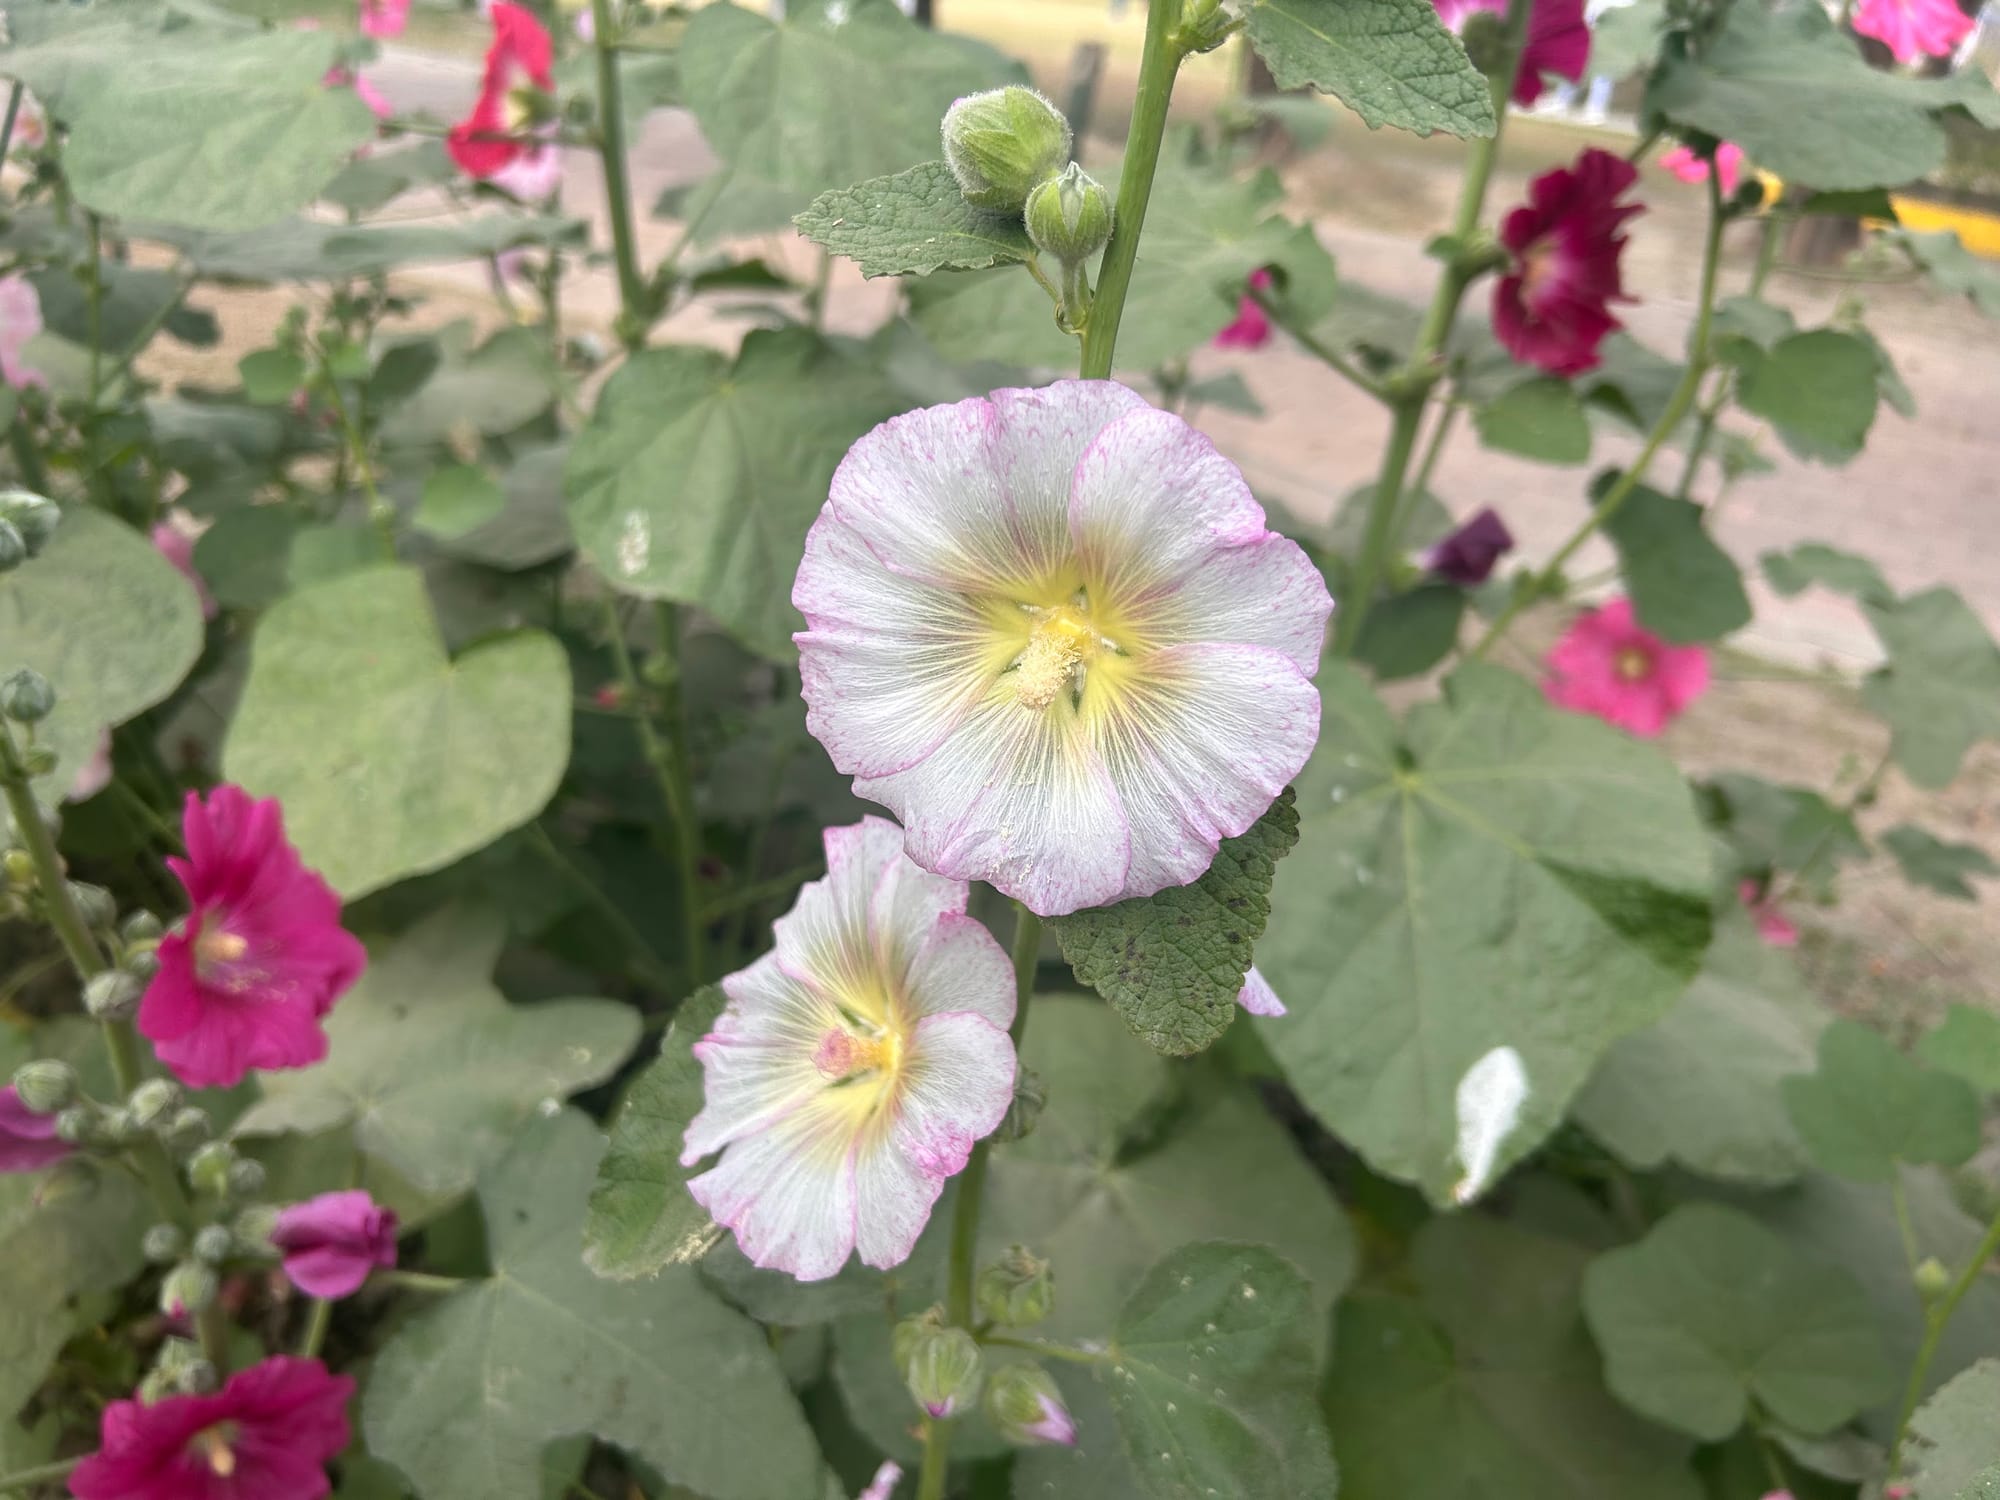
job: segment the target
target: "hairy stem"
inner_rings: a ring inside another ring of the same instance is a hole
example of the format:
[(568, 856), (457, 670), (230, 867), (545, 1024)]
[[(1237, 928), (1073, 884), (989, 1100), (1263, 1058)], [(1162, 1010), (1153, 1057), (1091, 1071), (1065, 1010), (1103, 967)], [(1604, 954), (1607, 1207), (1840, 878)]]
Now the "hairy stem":
[(1184, 54), (1175, 34), (1181, 0), (1150, 0), (1138, 82), (1114, 211), (1113, 230), (1100, 266), (1098, 286), (1083, 335), (1080, 375), (1087, 379), (1104, 379), (1111, 375), (1116, 341), (1159, 157), (1176, 75)]
[(1300, 346), (1342, 377), (1379, 401), (1388, 401), (1388, 395), (1382, 382), (1361, 369), (1346, 357), (1304, 329), (1295, 326), (1285, 318), (1282, 306), (1267, 290), (1251, 287), (1246, 294)]
[(619, 337), (629, 352), (644, 346), (650, 323), (644, 278), (641, 273), (631, 207), (621, 80), (617, 61), (618, 35), (610, 0), (591, 0), (599, 109), (598, 140), (623, 314), (618, 323)]
[[(1702, 461), (1717, 429), (1718, 418), (1734, 393), (1735, 377), (1732, 371), (1723, 370), (1708, 399), (1699, 405), (1697, 417), (1697, 426), (1675, 494), (1678, 499), (1688, 499)], [(1746, 293), (1752, 299), (1758, 297), (1774, 265), (1781, 227), (1781, 220), (1773, 212), (1764, 218), (1758, 254)]]

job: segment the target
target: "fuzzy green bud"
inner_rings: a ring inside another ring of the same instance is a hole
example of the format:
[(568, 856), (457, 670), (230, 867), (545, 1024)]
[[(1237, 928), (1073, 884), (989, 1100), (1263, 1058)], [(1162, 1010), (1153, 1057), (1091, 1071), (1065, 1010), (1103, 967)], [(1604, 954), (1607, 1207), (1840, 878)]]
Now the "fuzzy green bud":
[(16, 890), (28, 890), (34, 885), (35, 871), (33, 860), (24, 849), (14, 848), (7, 851), (0, 859), (0, 873), (4, 873), (6, 886)]
[(1113, 204), (1107, 190), (1073, 161), (1059, 175), (1045, 181), (1031, 191), (1025, 209), (1026, 227), (1033, 244), (1066, 265), (1086, 260), (1105, 247), (1113, 228)]
[(92, 977), (85, 986), (83, 998), (85, 1010), (98, 1021), (123, 1021), (132, 1019), (136, 1013), (143, 988), (134, 976), (121, 970), (107, 970)]
[(977, 1400), (982, 1380), (982, 1353), (969, 1331), (944, 1325), (938, 1308), (898, 1325), (891, 1346), (911, 1394), (923, 1411), (936, 1420), (950, 1418), (969, 1408)]
[(1951, 1273), (1936, 1257), (1927, 1257), (1914, 1269), (1913, 1280), (1920, 1299), (1927, 1304), (1934, 1302), (1945, 1295), (1952, 1283)]
[(1027, 87), (1011, 86), (959, 98), (944, 116), (942, 132), (945, 158), (966, 200), (976, 206), (1003, 213), (1020, 214), (1032, 189), (1061, 171), (1071, 154), (1072, 136), (1068, 121), (1050, 101)]
[(179, 1260), (185, 1254), (187, 1246), (186, 1236), (179, 1226), (164, 1222), (154, 1224), (147, 1229), (142, 1240), (142, 1252), (148, 1261), (157, 1264), (167, 1264)]
[(218, 1374), (213, 1364), (203, 1356), (198, 1345), (187, 1339), (169, 1338), (162, 1345), (153, 1371), (150, 1378), (163, 1395), (180, 1394), (199, 1395), (211, 1393), (219, 1383)]
[(21, 536), (29, 557), (37, 556), (55, 533), (61, 518), (61, 511), (51, 500), (23, 489), (0, 492), (0, 521), (4, 521)]
[(1482, 11), (1476, 11), (1467, 16), (1460, 30), (1460, 38), (1474, 67), (1490, 76), (1508, 52), (1505, 23), (1501, 16)]
[(193, 1260), (177, 1263), (167, 1274), (160, 1289), (159, 1309), (169, 1317), (180, 1317), (199, 1313), (212, 1304), (220, 1288), (218, 1277), (212, 1267)]
[(219, 1198), (227, 1193), (231, 1168), (237, 1159), (234, 1149), (226, 1142), (215, 1141), (204, 1145), (193, 1154), (188, 1165), (188, 1176), (191, 1186), (198, 1192)]
[(58, 1139), (68, 1144), (81, 1146), (99, 1143), (103, 1137), (98, 1107), (85, 1102), (73, 1105), (60, 1111), (55, 1118), (55, 1134)]
[(191, 1151), (209, 1140), (213, 1132), (212, 1122), (202, 1109), (190, 1106), (176, 1112), (162, 1130), (162, 1138), (175, 1151)]
[(227, 1176), (227, 1185), (230, 1196), (239, 1199), (253, 1198), (264, 1190), (267, 1180), (267, 1173), (262, 1163), (249, 1159), (239, 1159), (231, 1164)]
[(164, 928), (160, 918), (148, 911), (138, 910), (125, 917), (118, 930), (121, 941), (128, 946), (157, 942), (164, 935)]
[(13, 1076), (13, 1086), (23, 1107), (37, 1115), (56, 1114), (71, 1105), (77, 1098), (79, 1085), (76, 1072), (68, 1063), (52, 1059), (43, 1059), (24, 1064)]
[(226, 1262), (235, 1250), (234, 1235), (228, 1227), (218, 1224), (210, 1224), (200, 1229), (193, 1238), (192, 1252), (195, 1259), (210, 1266), (219, 1266)]
[(0, 714), (19, 723), (32, 724), (44, 719), (55, 707), (56, 697), (53, 687), (41, 674), (29, 668), (19, 668), (0, 683)]
[(109, 891), (100, 886), (82, 882), (69, 882), (66, 889), (86, 923), (95, 930), (110, 929), (117, 919), (116, 901)]
[(976, 1284), (976, 1298), (981, 1314), (995, 1323), (1012, 1327), (1028, 1327), (1048, 1317), (1053, 1308), (1053, 1283), (1050, 1263), (1032, 1254), (1026, 1247), (1016, 1245), (1008, 1249), (998, 1262), (982, 1270)]
[(0, 519), (0, 574), (10, 572), (27, 560), (29, 555), (26, 543), (18, 529), (8, 520)]
[(180, 1101), (180, 1089), (173, 1081), (154, 1078), (143, 1083), (131, 1094), (128, 1104), (135, 1119), (143, 1129), (155, 1129), (167, 1120)]
[(1052, 1378), (1037, 1366), (1011, 1363), (994, 1372), (986, 1397), (985, 1408), (996, 1429), (1010, 1442), (1022, 1446), (1047, 1444), (1073, 1446), (1077, 1439), (1077, 1428)]
[(268, 1204), (252, 1204), (241, 1209), (232, 1221), (231, 1230), (238, 1248), (245, 1253), (263, 1253), (270, 1248), (269, 1241), (276, 1228), (279, 1212), (276, 1206)]

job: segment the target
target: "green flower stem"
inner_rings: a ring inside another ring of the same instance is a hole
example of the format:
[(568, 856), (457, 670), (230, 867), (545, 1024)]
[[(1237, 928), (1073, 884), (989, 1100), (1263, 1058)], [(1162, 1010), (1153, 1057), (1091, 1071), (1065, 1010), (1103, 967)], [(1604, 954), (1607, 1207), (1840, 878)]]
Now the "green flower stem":
[(1887, 1462), (1887, 1474), (1894, 1479), (1915, 1411), (1921, 1401), (1942, 1336), (1955, 1311), (1996, 1253), (2000, 1253), (2000, 1215), (1996, 1215), (1972, 1254), (1944, 1295), (1926, 1308), (1924, 1334), (1907, 1383)]
[[(37, 807), (23, 758), (8, 726), (0, 722), (0, 784), (18, 837), (34, 868), (35, 881), (48, 917), (81, 984), (112, 968), (71, 896), (56, 843)], [(166, 1149), (156, 1137), (146, 1133), (127, 1148), (127, 1155), (162, 1215), (191, 1235), (198, 1226), (193, 1208)], [(100, 1026), (119, 1096), (128, 1097), (144, 1079), (141, 1049), (130, 1021), (106, 1020)], [(219, 1370), (226, 1371), (226, 1327), (213, 1304), (196, 1320), (204, 1354)]]
[(1106, 1354), (1041, 1340), (1019, 1339), (1009, 1336), (989, 1333), (980, 1337), (981, 1344), (1019, 1350), (1033, 1354), (1038, 1357), (1073, 1363), (1092, 1365), (1104, 1363), (1110, 1357)]
[[(974, 1330), (973, 1292), (980, 1213), (990, 1140), (976, 1144), (958, 1184), (952, 1228), (946, 1307), (947, 1321), (958, 1327)], [(1016, 924), (1012, 947), (1017, 1007), (1010, 1035), (1018, 1054), (1023, 1039), (1034, 986), (1043, 925), (1041, 919), (1016, 901)], [(924, 1448), (917, 1500), (944, 1500), (953, 1421), (926, 1418)]]
[(1560, 576), (1563, 568), (1592, 535), (1617, 512), (1642, 481), (1658, 453), (1689, 412), (1706, 368), (1724, 217), (1716, 172), (1709, 175), (1711, 211), (1704, 249), (1696, 324), (1690, 338), (1688, 365), (1641, 452), (1573, 534), (1525, 587), (1518, 587), (1505, 608), (1470, 653), (1473, 659), (1483, 659), (1528, 605), (1547, 591)]
[(591, 0), (599, 109), (598, 147), (603, 173), (622, 308), (617, 334), (629, 352), (643, 347), (651, 324), (645, 281), (641, 273), (631, 208), (621, 81), (617, 59), (619, 37), (610, 0)]
[(1434, 388), (1443, 375), (1440, 356), (1448, 343), (1459, 307), (1469, 286), (1493, 266), (1490, 260), (1468, 254), (1468, 242), (1479, 226), (1505, 126), (1513, 82), (1524, 43), (1533, 0), (1509, 0), (1500, 44), (1487, 77), (1495, 116), (1494, 135), (1472, 141), (1449, 239), (1450, 254), (1405, 368), (1382, 386), (1392, 414), (1392, 427), (1370, 501), (1363, 541), (1349, 587), (1335, 616), (1332, 649), (1337, 656), (1351, 656), (1400, 536), (1402, 490), (1423, 418)]
[(395, 508), (379, 491), (362, 428), (341, 392), (339, 379), (322, 364), (326, 389), (333, 408), (356, 479), (362, 488), (370, 521), (375, 526), (386, 557), (393, 561), (395, 554)]
[(442, 1295), (451, 1293), (471, 1283), (471, 1279), (405, 1270), (384, 1270), (376, 1272), (372, 1279), (373, 1283), (402, 1290)]
[(84, 1461), (79, 1457), (45, 1464), (0, 1477), (0, 1494), (25, 1494), (38, 1485), (56, 1482), (65, 1478)]
[(529, 840), (543, 859), (589, 903), (624, 943), (634, 970), (649, 983), (671, 991), (674, 982), (665, 964), (648, 941), (611, 897), (580, 867), (564, 853), (539, 819), (528, 827)]
[(4, 159), (11, 146), (11, 139), (16, 123), (20, 105), (25, 91), (23, 83), (15, 82), (11, 88), (5, 111), (4, 121), (0, 121), (0, 161)]
[(1149, 0), (1138, 86), (1130, 122), (1114, 211), (1113, 231), (1100, 264), (1098, 286), (1083, 335), (1080, 374), (1087, 379), (1110, 377), (1116, 341), (1161, 148), (1171, 95), (1184, 50), (1176, 34), (1181, 0)]
[(1386, 402), (1390, 399), (1383, 383), (1359, 368), (1339, 352), (1315, 337), (1307, 330), (1297, 327), (1286, 318), (1282, 305), (1265, 290), (1253, 287), (1247, 289), (1247, 295), (1274, 322), (1285, 329), (1288, 336), (1320, 361), (1378, 401)]
[[(1733, 395), (1735, 380), (1733, 373), (1725, 369), (1717, 379), (1709, 398), (1698, 407), (1696, 432), (1674, 493), (1677, 499), (1688, 499), (1700, 465), (1713, 438), (1721, 412)], [(1753, 299), (1758, 297), (1774, 265), (1782, 223), (1774, 212), (1764, 218), (1757, 260), (1745, 295)]]
[(312, 1302), (310, 1314), (298, 1348), (299, 1357), (307, 1359), (318, 1359), (329, 1329), (333, 1308), (332, 1300), (324, 1298), (315, 1298)]

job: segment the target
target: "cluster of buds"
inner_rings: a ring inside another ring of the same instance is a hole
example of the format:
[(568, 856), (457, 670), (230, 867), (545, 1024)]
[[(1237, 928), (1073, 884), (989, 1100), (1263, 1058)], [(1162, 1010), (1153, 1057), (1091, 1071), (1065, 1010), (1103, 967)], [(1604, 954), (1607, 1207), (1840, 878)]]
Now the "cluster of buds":
[(1016, 1245), (1009, 1248), (998, 1261), (981, 1271), (976, 1281), (975, 1296), (981, 1315), (996, 1325), (1017, 1328), (1033, 1326), (1049, 1316), (1053, 1308), (1053, 1281), (1051, 1263), (1032, 1254), (1025, 1246)]
[(0, 575), (9, 572), (40, 553), (53, 536), (60, 520), (60, 511), (54, 503), (44, 497), (22, 490), (0, 491)]
[(1062, 270), (1058, 320), (1067, 330), (1080, 331), (1088, 311), (1090, 292), (1086, 265), (1110, 241), (1113, 225), (1113, 206), (1108, 192), (1071, 159), (1073, 133), (1061, 111), (1036, 91), (1022, 86), (1010, 86), (960, 98), (943, 117), (943, 141), (946, 160), (967, 202), (983, 210), (1022, 219), (1032, 244), (1058, 262)]
[(923, 1314), (901, 1321), (893, 1332), (892, 1354), (912, 1397), (930, 1418), (947, 1420), (970, 1408), (977, 1400), (983, 1381), (983, 1359), (980, 1346), (969, 1331), (947, 1324), (942, 1307), (933, 1306)]

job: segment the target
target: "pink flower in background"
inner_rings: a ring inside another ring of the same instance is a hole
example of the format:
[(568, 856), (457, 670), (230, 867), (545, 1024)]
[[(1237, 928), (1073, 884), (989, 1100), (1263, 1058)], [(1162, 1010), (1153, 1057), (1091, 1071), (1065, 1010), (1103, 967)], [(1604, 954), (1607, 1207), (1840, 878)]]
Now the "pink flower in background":
[(1237, 997), (1237, 1003), (1249, 1014), (1264, 1017), (1282, 1017), (1288, 1013), (1287, 1008), (1258, 969), (1253, 965), (1246, 973), (1243, 985)]
[(46, 117), (36, 99), (24, 92), (17, 113), (9, 149), (35, 149), (44, 144), (47, 134)]
[[(1216, 334), (1212, 341), (1216, 348), (1261, 349), (1269, 342), (1272, 330), (1269, 319), (1261, 306), (1249, 295), (1241, 296), (1236, 318)], [(1248, 278), (1249, 287), (1258, 290), (1268, 290), (1273, 284), (1269, 269), (1257, 268)]]
[(379, 119), (388, 119), (394, 112), (393, 107), (384, 95), (361, 73), (336, 64), (322, 77), (322, 84), (328, 88), (352, 87), (365, 106)]
[(38, 1171), (66, 1157), (74, 1148), (57, 1138), (54, 1115), (37, 1115), (23, 1105), (15, 1088), (8, 1086), (0, 1089), (0, 1173), (22, 1173)]
[(722, 1151), (716, 1166), (689, 1182), (689, 1190), (755, 1263), (811, 1282), (833, 1276), (855, 1251), (866, 1265), (885, 1269), (907, 1259), (947, 1179), (964, 1168), (974, 1144), (998, 1126), (1012, 1101), (1017, 1061), (1008, 1032), (1016, 1007), (1011, 961), (985, 928), (965, 914), (968, 885), (923, 871), (904, 856), (902, 832), (885, 820), (871, 817), (823, 835), (829, 873), (803, 887), (792, 910), (775, 924), (775, 950), (723, 981), (728, 1007), (693, 1050), (704, 1069), (705, 1107), (685, 1131), (683, 1165)]
[(1465, 588), (1474, 588), (1486, 582), (1501, 557), (1515, 545), (1514, 538), (1497, 512), (1489, 507), (1481, 510), (1428, 551), (1421, 560), (1427, 571)]
[(1852, 16), (1853, 31), (1884, 43), (1899, 63), (1911, 63), (1924, 56), (1950, 57), (1976, 26), (1975, 18), (1966, 14), (1953, 0), (1860, 0)]
[(480, 93), (469, 115), (451, 129), (447, 145), (454, 162), (471, 176), (487, 180), (529, 151), (553, 150), (519, 135), (529, 123), (529, 112), (518, 96), (527, 91), (553, 92), (553, 41), (533, 13), (509, 0), (496, 0), (489, 11), (494, 33), (486, 58)]
[(323, 1059), (328, 1043), (319, 1022), (361, 973), (367, 958), (360, 942), (340, 926), (340, 901), (287, 842), (277, 800), (253, 800), (241, 787), (224, 784), (207, 795), (189, 793), (183, 817), (187, 857), (166, 860), (187, 891), (192, 911), (158, 946), (159, 966), (143, 998), (136, 1023), (170, 1069), (190, 1087), (233, 1087), (249, 1070), (302, 1067)]
[(377, 39), (390, 39), (400, 36), (406, 29), (411, 0), (360, 0), (359, 13), (360, 30), (364, 35)]
[(359, 1290), (375, 1267), (393, 1268), (397, 1258), (397, 1215), (375, 1203), (365, 1190), (329, 1192), (280, 1211), (270, 1241), (281, 1253), (285, 1272), (294, 1285), (310, 1296), (327, 1299), (343, 1298)]
[[(1533, 105), (1543, 93), (1543, 75), (1551, 72), (1572, 82), (1581, 81), (1588, 63), (1591, 39), (1586, 17), (1586, 0), (1534, 0), (1525, 43), (1511, 94), (1516, 104)], [(1453, 33), (1460, 33), (1469, 17), (1480, 10), (1504, 18), (1508, 0), (1432, 0), (1440, 18)]]
[(31, 281), (24, 275), (17, 273), (0, 278), (0, 378), (15, 389), (46, 386), (45, 378), (39, 371), (26, 364), (22, 357), (23, 347), (43, 330), (43, 323), (38, 295)]
[(878, 1469), (866, 1488), (857, 1496), (855, 1500), (891, 1500), (896, 1487), (903, 1477), (902, 1467), (893, 1461), (885, 1461)]
[(197, 523), (183, 511), (171, 508), (152, 529), (150, 537), (156, 550), (190, 581), (197, 594), (204, 620), (213, 620), (218, 612), (217, 603), (194, 563), (193, 554), (199, 531)]
[(1533, 180), (1528, 203), (1512, 211), (1503, 222), (1500, 238), (1515, 262), (1496, 284), (1492, 310), (1495, 335), (1515, 359), (1565, 377), (1597, 367), (1602, 338), (1622, 324), (1609, 313), (1609, 303), (1628, 300), (1622, 288), (1620, 260), (1626, 239), (1620, 231), (1628, 219), (1643, 211), (1642, 205), (1616, 201), (1637, 179), (1637, 170), (1623, 158), (1589, 147), (1570, 168), (1558, 168)]
[(1799, 929), (1783, 914), (1774, 896), (1770, 895), (1763, 884), (1755, 879), (1745, 878), (1738, 884), (1739, 899), (1750, 915), (1760, 938), (1769, 946), (1787, 948), (1796, 946), (1800, 937)]
[[(1696, 184), (1707, 182), (1710, 170), (1709, 162), (1684, 143), (1662, 154), (1658, 163), (1683, 183)], [(1745, 159), (1742, 149), (1731, 142), (1721, 142), (1717, 149), (1714, 161), (1720, 174), (1719, 184), (1722, 193), (1726, 198), (1734, 193), (1740, 180)]]
[(102, 1414), (100, 1450), (70, 1474), (69, 1486), (77, 1500), (320, 1500), (331, 1491), (323, 1466), (346, 1448), (351, 1437), (346, 1409), (355, 1387), (351, 1378), (331, 1375), (316, 1361), (276, 1355), (231, 1376), (218, 1393), (172, 1396), (149, 1405), (133, 1400), (114, 1401)]
[(102, 732), (92, 753), (76, 770), (73, 779), (61, 798), (66, 802), (84, 802), (95, 796), (110, 784), (113, 774), (113, 745), (110, 730)]
[(859, 439), (839, 466), (792, 592), (810, 627), (797, 636), (809, 727), (860, 794), (897, 812), (911, 859), (954, 880), (985, 879), (1041, 915), (1060, 915), (1190, 882), (1210, 866), (1219, 843), (1254, 824), (1305, 762), (1317, 737), (1320, 699), (1311, 684), (1331, 603), (1319, 572), (1296, 544), (1271, 532), (1241, 473), (1197, 431), (1114, 382), (1066, 381), (905, 413)]
[(1671, 646), (1637, 624), (1629, 599), (1618, 599), (1580, 615), (1548, 655), (1544, 691), (1549, 700), (1562, 707), (1596, 716), (1641, 738), (1655, 737), (1709, 687), (1710, 672), (1707, 650), (1700, 646)]

